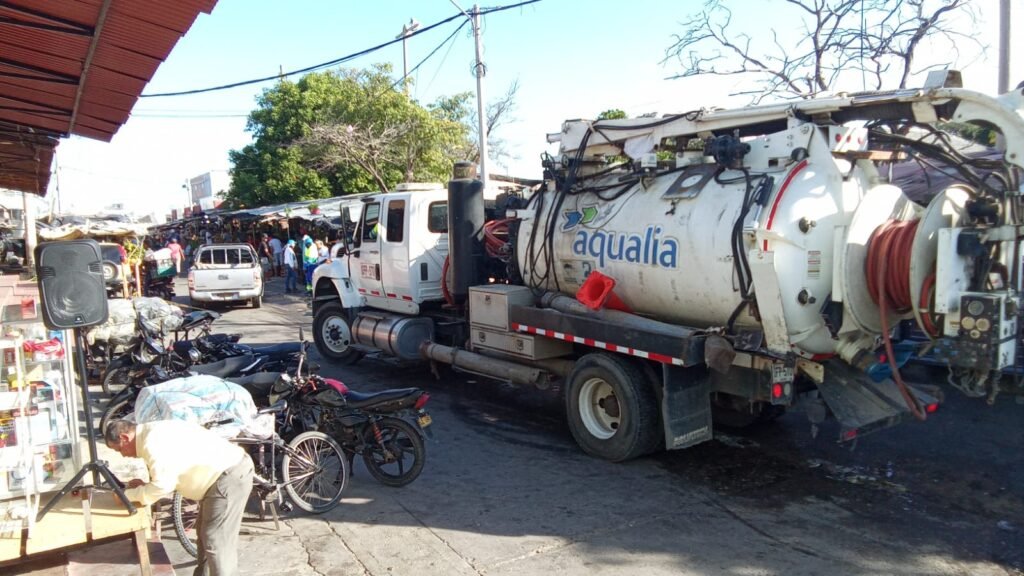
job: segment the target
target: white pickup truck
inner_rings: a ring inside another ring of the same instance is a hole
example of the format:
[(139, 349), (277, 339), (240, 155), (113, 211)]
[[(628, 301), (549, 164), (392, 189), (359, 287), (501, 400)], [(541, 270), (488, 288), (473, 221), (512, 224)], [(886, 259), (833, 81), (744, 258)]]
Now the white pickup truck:
[(251, 302), (254, 308), (261, 308), (263, 293), (263, 274), (262, 267), (255, 251), (248, 244), (215, 244), (200, 247), (193, 256), (192, 267), (188, 276), (189, 295), (192, 302)]

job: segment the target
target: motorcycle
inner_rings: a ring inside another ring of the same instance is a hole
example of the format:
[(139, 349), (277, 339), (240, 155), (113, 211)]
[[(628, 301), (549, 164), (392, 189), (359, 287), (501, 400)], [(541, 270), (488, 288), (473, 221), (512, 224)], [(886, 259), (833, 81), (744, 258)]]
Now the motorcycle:
[[(201, 310), (186, 314), (182, 319), (182, 323), (174, 332), (174, 342), (171, 347), (172, 355), (165, 359), (167, 368), (182, 369), (191, 363), (200, 363), (223, 359), (222, 357), (196, 356), (190, 350), (195, 347), (194, 341), (201, 339), (209, 346), (235, 344), (241, 338), (240, 334), (211, 333), (212, 323), (221, 316), (210, 311)], [(153, 347), (146, 347), (146, 340), (151, 339), (160, 343), (161, 331), (143, 318), (139, 318), (136, 322), (138, 338), (135, 344), (126, 350), (122, 348), (115, 351), (108, 347), (100, 349), (98, 342), (96, 354), (105, 354), (101, 376), (102, 390), (109, 395), (132, 382), (133, 352), (145, 353)], [(168, 354), (161, 343), (161, 354)], [(198, 335), (193, 338), (192, 334), (198, 331)]]
[(415, 480), (421, 473), (426, 461), (425, 435), (433, 420), (424, 408), (430, 396), (420, 388), (393, 389), (374, 393), (362, 393), (351, 390), (340, 381), (301, 371), (309, 344), (304, 342), (295, 377), (288, 375), (256, 375), (245, 378), (228, 379), (248, 389), (258, 404), (270, 404), (283, 387), (291, 386), (288, 410), (281, 413), (280, 434), (286, 438), (311, 430), (324, 432), (338, 442), (346, 453), (351, 464), (357, 454), (362, 457), (370, 474), (382, 484), (394, 487), (404, 486)]

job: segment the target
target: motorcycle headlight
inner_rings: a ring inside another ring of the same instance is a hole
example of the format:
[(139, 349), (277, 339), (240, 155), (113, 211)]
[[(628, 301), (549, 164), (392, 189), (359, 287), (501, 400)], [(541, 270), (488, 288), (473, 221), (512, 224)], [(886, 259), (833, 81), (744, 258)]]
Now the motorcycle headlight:
[(195, 348), (191, 348), (188, 352), (188, 357), (192, 363), (199, 363), (202, 358), (200, 351)]

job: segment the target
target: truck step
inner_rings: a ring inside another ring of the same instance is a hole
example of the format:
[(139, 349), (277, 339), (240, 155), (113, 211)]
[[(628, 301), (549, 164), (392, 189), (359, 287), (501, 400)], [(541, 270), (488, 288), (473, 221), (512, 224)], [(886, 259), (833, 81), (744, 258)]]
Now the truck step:
[[(840, 441), (851, 441), (867, 433), (889, 427), (899, 423), (911, 414), (895, 382), (891, 379), (886, 379), (880, 382), (874, 382), (863, 372), (843, 362), (833, 361), (826, 365), (826, 379), (818, 387), (822, 397), (840, 424)], [(908, 384), (908, 388), (922, 407), (938, 403), (940, 399), (921, 388)]]

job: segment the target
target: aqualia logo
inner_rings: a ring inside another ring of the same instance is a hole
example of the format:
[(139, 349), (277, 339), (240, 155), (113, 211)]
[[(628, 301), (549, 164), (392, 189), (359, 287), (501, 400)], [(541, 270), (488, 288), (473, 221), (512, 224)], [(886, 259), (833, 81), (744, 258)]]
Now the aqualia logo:
[(579, 227), (580, 224), (589, 224), (599, 215), (597, 207), (589, 206), (578, 210), (565, 211), (566, 220), (562, 228), (563, 233), (576, 229), (571, 251), (578, 256), (589, 256), (596, 259), (599, 267), (604, 267), (607, 262), (622, 261), (632, 263), (652, 265), (667, 268), (676, 268), (678, 264), (678, 241), (674, 238), (661, 236), (663, 230), (661, 226), (649, 225), (640, 234)]

